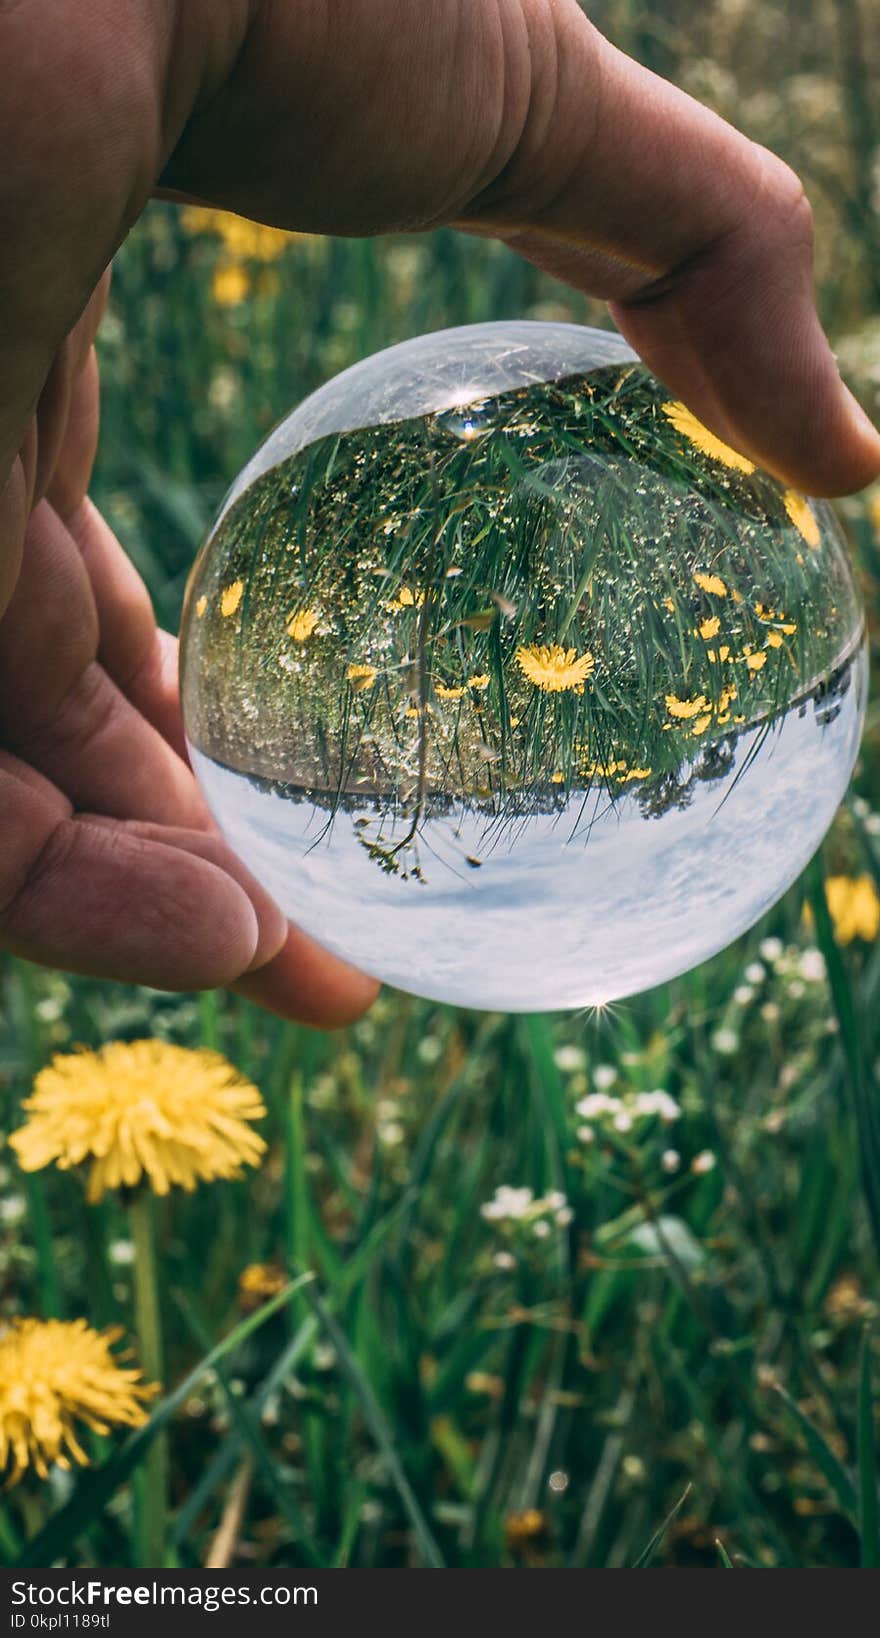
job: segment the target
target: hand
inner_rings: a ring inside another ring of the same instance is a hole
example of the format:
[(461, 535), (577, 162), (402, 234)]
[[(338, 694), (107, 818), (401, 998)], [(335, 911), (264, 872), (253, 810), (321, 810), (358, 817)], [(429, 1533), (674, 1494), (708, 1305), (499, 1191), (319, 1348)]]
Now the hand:
[(90, 350), (100, 306), (99, 274), (153, 190), (235, 209), (285, 228), (351, 234), (451, 224), (500, 237), (571, 285), (607, 299), (619, 327), (671, 389), (720, 435), (798, 487), (819, 495), (856, 489), (880, 472), (880, 439), (842, 384), (813, 307), (810, 212), (797, 179), (779, 160), (610, 47), (569, 0), (210, 0), (35, 0), (0, 7), (0, 62), (9, 66), (0, 104), (0, 214), (9, 251), (0, 265), (0, 526), (0, 730), (0, 786), (6, 799), (0, 886), (0, 943), (43, 962), (175, 988), (231, 981), (276, 1010), (318, 1022), (341, 1021), (367, 1004), (376, 987), (282, 924), (280, 914), (216, 838), (183, 758), (171, 640), (156, 631), (145, 590), (86, 495), (97, 423), (97, 381)]

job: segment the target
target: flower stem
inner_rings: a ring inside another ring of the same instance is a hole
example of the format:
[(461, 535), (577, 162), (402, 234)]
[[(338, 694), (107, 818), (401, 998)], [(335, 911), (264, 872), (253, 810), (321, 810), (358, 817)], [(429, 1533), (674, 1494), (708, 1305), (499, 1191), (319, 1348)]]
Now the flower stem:
[[(161, 1383), (163, 1379), (163, 1354), (155, 1244), (154, 1201), (148, 1189), (142, 1186), (133, 1193), (129, 1202), (129, 1215), (135, 1251), (134, 1276), (136, 1325), (140, 1348), (140, 1363), (147, 1379)], [(153, 1442), (137, 1477), (137, 1496), (136, 1560), (138, 1567), (162, 1568), (165, 1563), (165, 1535), (168, 1481), (168, 1437), (161, 1433)]]

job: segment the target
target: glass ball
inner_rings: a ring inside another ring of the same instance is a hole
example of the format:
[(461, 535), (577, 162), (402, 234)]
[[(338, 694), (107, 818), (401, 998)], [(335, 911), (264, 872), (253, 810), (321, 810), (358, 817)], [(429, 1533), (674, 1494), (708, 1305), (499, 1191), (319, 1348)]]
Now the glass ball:
[(857, 755), (866, 691), (865, 622), (845, 545), (831, 509), (785, 487), (708, 431), (614, 334), (564, 324), (505, 322), (447, 330), (398, 345), (353, 366), (309, 397), (273, 432), (235, 482), (193, 568), (182, 621), (182, 702), (193, 767), (223, 835), (293, 920), (322, 944), (383, 981), (434, 999), (488, 1009), (535, 1010), (601, 1005), (664, 981), (711, 956), (760, 918), (801, 872), (833, 818)]

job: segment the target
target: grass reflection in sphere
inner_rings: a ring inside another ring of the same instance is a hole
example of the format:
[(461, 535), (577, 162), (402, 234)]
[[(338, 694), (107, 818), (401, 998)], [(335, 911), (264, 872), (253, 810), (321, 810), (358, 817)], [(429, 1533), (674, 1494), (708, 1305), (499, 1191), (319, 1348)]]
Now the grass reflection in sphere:
[(714, 436), (654, 378), (616, 335), (567, 325), (508, 322), (441, 331), (384, 351), (341, 374), (301, 404), (269, 438), (237, 480), (191, 574), (182, 624), (182, 694), (187, 737), (197, 777), (225, 837), (293, 920), (327, 947), (386, 982), (445, 1001), (492, 1009), (537, 1010), (605, 1003), (661, 982), (712, 955), (759, 918), (794, 880), (828, 828), (856, 760), (866, 689), (864, 620), (845, 547), (830, 509), (782, 486)]

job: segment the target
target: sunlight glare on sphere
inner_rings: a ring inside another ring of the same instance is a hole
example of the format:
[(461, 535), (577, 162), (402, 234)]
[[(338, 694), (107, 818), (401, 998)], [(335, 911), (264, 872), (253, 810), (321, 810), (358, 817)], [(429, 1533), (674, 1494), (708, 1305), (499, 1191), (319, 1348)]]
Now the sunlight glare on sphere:
[(831, 509), (787, 489), (709, 431), (651, 375), (617, 335), (558, 323), (504, 322), (443, 331), (395, 346), (347, 370), (308, 398), (274, 431), (236, 481), (191, 573), (182, 625), (182, 694), (188, 744), (199, 783), (228, 842), (298, 925), (334, 952), (381, 979), (417, 994), (473, 1007), (526, 1011), (602, 1005), (675, 976), (717, 952), (762, 916), (801, 872), (831, 822), (857, 755), (866, 691), (865, 622), (845, 546)]

